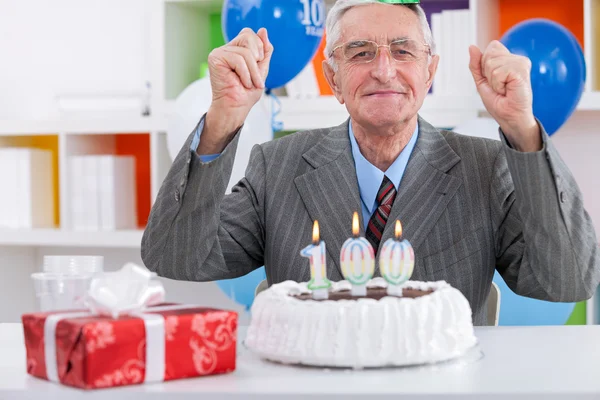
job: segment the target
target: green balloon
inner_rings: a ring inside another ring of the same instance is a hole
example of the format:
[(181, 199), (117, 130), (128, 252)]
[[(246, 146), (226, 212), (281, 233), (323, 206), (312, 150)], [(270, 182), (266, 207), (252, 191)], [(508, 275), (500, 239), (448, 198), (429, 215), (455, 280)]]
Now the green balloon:
[(200, 79), (205, 77), (208, 76), (208, 63), (206, 62), (202, 62), (199, 68), (199, 77)]

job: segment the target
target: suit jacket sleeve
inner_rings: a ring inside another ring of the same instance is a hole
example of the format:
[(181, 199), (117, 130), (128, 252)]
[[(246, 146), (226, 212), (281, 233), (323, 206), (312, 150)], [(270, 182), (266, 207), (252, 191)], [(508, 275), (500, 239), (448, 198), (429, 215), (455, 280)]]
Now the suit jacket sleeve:
[(233, 278), (244, 275), (263, 265), (264, 234), (263, 230), (264, 160), (259, 145), (253, 148), (245, 178), (235, 185), (231, 194), (224, 196), (231, 175), (240, 131), (217, 159), (205, 163), (189, 150), (195, 133), (192, 133), (175, 159), (163, 183), (152, 208), (147, 226), (143, 234), (141, 252), (143, 261), (147, 268), (167, 278), (182, 280), (203, 281)]
[(509, 147), (505, 137), (501, 134), (504, 144), (495, 161), (495, 171), (490, 193), (492, 220), (495, 226), (496, 268), (510, 288), (517, 294), (550, 301), (574, 302), (590, 298), (595, 291), (600, 278), (600, 255), (593, 225), (583, 205), (581, 193), (573, 177), (543, 130), (543, 150), (533, 153), (518, 152)]

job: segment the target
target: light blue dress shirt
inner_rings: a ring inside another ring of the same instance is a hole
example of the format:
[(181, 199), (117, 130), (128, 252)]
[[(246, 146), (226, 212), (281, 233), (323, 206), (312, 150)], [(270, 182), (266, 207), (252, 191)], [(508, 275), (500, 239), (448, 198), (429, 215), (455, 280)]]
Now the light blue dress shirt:
[(194, 156), (199, 157), (201, 162), (209, 162), (217, 158), (221, 154), (201, 155), (197, 155), (196, 151), (198, 147), (200, 140), (200, 136), (204, 126), (204, 116), (199, 123), (196, 130), (194, 137), (190, 146), (190, 150)]
[(403, 150), (389, 168), (384, 172), (380, 170), (368, 161), (361, 153), (354, 134), (351, 121), (349, 123), (349, 134), (358, 182), (362, 208), (363, 226), (365, 230), (371, 217), (378, 206), (376, 199), (385, 174), (394, 185), (395, 189), (399, 192), (399, 187), (410, 157), (417, 141), (419, 128), (418, 123), (410, 140)]
[[(362, 208), (363, 225), (365, 230), (372, 215), (378, 206), (376, 199), (378, 191), (383, 179), (385, 173), (398, 191), (403, 176), (410, 157), (415, 146), (418, 136), (418, 123), (410, 140), (403, 150), (391, 166), (384, 172), (380, 170), (368, 161), (361, 153), (357, 142), (354, 135), (351, 120), (349, 123), (349, 135), (357, 176)], [(200, 136), (204, 126), (204, 117), (198, 125), (190, 147), (190, 150), (194, 156), (199, 157), (201, 162), (209, 162), (219, 157), (220, 154), (203, 155), (198, 156), (196, 152), (200, 140)]]

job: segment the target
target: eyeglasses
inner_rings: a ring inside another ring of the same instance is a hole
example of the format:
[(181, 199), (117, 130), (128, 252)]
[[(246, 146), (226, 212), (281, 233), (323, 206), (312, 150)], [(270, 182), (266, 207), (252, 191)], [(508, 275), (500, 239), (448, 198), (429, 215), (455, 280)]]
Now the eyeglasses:
[(369, 40), (360, 40), (347, 42), (334, 48), (331, 52), (330, 57), (334, 54), (335, 51), (341, 48), (345, 60), (352, 63), (367, 63), (372, 61), (377, 57), (380, 47), (388, 48), (393, 59), (399, 62), (414, 62), (424, 58), (432, 53), (428, 44), (424, 44), (412, 39), (401, 39), (392, 42), (388, 45), (381, 45)]

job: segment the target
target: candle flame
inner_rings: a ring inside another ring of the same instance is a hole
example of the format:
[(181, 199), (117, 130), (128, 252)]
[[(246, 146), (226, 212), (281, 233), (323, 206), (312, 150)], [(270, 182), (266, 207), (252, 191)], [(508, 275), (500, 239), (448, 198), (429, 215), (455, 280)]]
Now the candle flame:
[(358, 213), (356, 212), (353, 213), (352, 228), (352, 233), (355, 238), (358, 237), (359, 233), (359, 224)]
[(396, 220), (395, 229), (395, 236), (396, 240), (400, 240), (400, 239), (402, 235), (402, 226), (399, 220)]
[(312, 237), (313, 241), (313, 244), (317, 245), (318, 244), (320, 240), (320, 236), (319, 227), (318, 221), (315, 220), (313, 226), (313, 233)]

